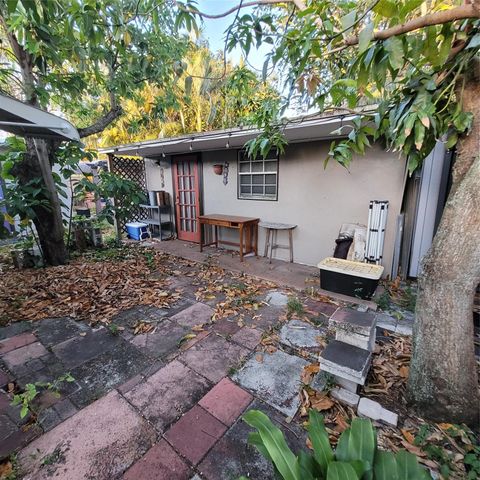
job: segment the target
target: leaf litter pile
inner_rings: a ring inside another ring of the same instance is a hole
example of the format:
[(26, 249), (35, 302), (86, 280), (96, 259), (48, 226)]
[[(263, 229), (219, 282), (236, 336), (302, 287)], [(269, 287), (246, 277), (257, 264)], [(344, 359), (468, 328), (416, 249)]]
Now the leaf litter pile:
[[(93, 324), (107, 323), (121, 311), (139, 305), (151, 305), (161, 308), (170, 308), (183, 296), (186, 289), (198, 301), (210, 304), (214, 310), (213, 321), (228, 317), (233, 318), (243, 327), (246, 316), (254, 321), (262, 316), (265, 295), (275, 284), (244, 275), (225, 271), (212, 262), (201, 264), (137, 246), (83, 254), (65, 266), (17, 271), (2, 262), (0, 282), (0, 326), (17, 320), (39, 320), (43, 318), (67, 316)], [(399, 414), (398, 428), (377, 424), (379, 447), (394, 451), (404, 448), (413, 453), (440, 478), (480, 478), (480, 448), (477, 437), (466, 426), (428, 423), (410, 413), (405, 397), (411, 351), (411, 342), (409, 337), (385, 333), (385, 341), (378, 341), (369, 376), (360, 394), (373, 399)], [(302, 373), (300, 394), (301, 404), (295, 420), (306, 421), (310, 407), (325, 415), (325, 424), (333, 445), (356, 414), (355, 410), (340, 403), (328, 394), (332, 386), (328, 381), (324, 391), (318, 392), (309, 385), (320, 369), (318, 363), (309, 363)], [(317, 325), (326, 325), (328, 315), (313, 314), (309, 307), (314, 300), (338, 306), (328, 298), (319, 296), (313, 290), (299, 298), (295, 296), (279, 319), (282, 323), (293, 317)], [(271, 354), (281, 347), (278, 332), (274, 329), (265, 333), (255, 353), (255, 359), (262, 364), (265, 355)], [(135, 324), (134, 333), (148, 333), (153, 325), (147, 321)], [(324, 347), (328, 339), (329, 333), (317, 339), (320, 349)], [(298, 351), (297, 355), (309, 358), (309, 353)], [(202, 331), (205, 327), (200, 325), (192, 331)]]

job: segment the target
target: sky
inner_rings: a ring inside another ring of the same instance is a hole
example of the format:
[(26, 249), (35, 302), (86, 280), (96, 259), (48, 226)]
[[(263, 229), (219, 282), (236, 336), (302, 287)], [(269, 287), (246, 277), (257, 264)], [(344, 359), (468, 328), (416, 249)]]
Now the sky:
[[(204, 19), (202, 38), (207, 40), (212, 51), (224, 50), (225, 42), (225, 32), (235, 18), (235, 12), (225, 17), (218, 19)], [(198, 6), (199, 10), (206, 13), (215, 14), (221, 13), (238, 4), (240, 0), (198, 0)], [(254, 49), (250, 52), (248, 59), (249, 64), (261, 72), (264, 64), (265, 56), (269, 50), (269, 46), (265, 45), (258, 50)], [(236, 65), (241, 61), (241, 54), (240, 49), (236, 49), (226, 56)], [(252, 12), (253, 7), (248, 7), (241, 10), (243, 14)]]

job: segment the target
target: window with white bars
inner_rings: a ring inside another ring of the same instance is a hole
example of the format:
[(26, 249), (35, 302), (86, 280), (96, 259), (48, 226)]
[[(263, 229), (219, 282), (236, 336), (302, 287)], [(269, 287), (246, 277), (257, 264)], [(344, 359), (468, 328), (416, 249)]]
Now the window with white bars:
[(249, 158), (245, 151), (239, 151), (238, 160), (238, 199), (278, 200), (278, 162), (279, 160), (277, 151), (274, 150), (269, 153), (265, 159), (258, 157), (254, 159)]

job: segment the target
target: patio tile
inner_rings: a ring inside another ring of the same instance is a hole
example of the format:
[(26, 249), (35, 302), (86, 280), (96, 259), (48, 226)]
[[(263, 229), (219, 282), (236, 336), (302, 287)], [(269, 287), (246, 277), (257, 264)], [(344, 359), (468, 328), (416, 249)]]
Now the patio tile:
[(125, 473), (122, 480), (187, 480), (191, 477), (192, 471), (181, 458), (163, 438), (159, 443), (155, 445)]
[(0, 442), (0, 460), (4, 459), (17, 451), (42, 434), (42, 429), (38, 426), (34, 425), (29, 427), (21, 427), (19, 428), (5, 439)]
[(168, 442), (175, 448), (193, 464), (196, 465), (205, 455), (208, 451), (223, 434), (228, 428), (199, 406), (195, 406), (189, 411), (168, 430), (164, 435)]
[(223, 318), (217, 321), (213, 324), (213, 330), (223, 336), (227, 336), (232, 335), (239, 331), (241, 327), (238, 324), (236, 319)]
[[(89, 478), (104, 480), (115, 478), (148, 450), (155, 440), (155, 431), (128, 404), (117, 392), (112, 392), (101, 399), (80, 411), (33, 442), (20, 452), (18, 459), (20, 468), (25, 477), (41, 480), (53, 477), (75, 480), (82, 480)], [(53, 457), (58, 460), (45, 465), (44, 459)]]
[(134, 406), (151, 422), (161, 434), (173, 421), (197, 402), (209, 388), (208, 382), (201, 376), (179, 362), (174, 360), (161, 369), (146, 380), (125, 394), (125, 398)]
[(210, 335), (180, 355), (178, 359), (189, 366), (193, 370), (202, 375), (214, 383), (217, 382), (228, 373), (229, 369), (237, 365), (249, 354), (248, 350), (235, 344), (229, 342), (217, 335)]
[(310, 298), (308, 298), (303, 302), (306, 310), (316, 316), (329, 317), (334, 314), (337, 309), (338, 309), (338, 305), (332, 303), (324, 302)]
[(211, 307), (200, 302), (198, 302), (182, 310), (178, 313), (170, 317), (171, 320), (176, 322), (181, 325), (187, 327), (192, 327), (196, 325), (202, 325), (206, 323), (210, 322), (212, 316), (214, 312)]
[(283, 307), (287, 305), (288, 301), (288, 295), (282, 292), (275, 290), (271, 290), (273, 291), (268, 292), (265, 298), (265, 300), (269, 305), (279, 307)]
[(19, 321), (5, 327), (0, 327), (0, 340), (2, 340), (18, 335), (22, 333), (31, 331), (33, 327), (31, 322), (25, 321)]
[(76, 336), (57, 345), (52, 348), (53, 353), (61, 360), (67, 369), (73, 368), (83, 363), (92, 359), (100, 354), (113, 349), (119, 345), (124, 340), (119, 337), (112, 334), (105, 328), (102, 328), (88, 333), (84, 336)]
[(35, 342), (11, 351), (3, 355), (3, 360), (8, 368), (10, 370), (14, 372), (16, 366), (22, 366), (28, 362), (48, 354), (48, 352), (43, 345), (39, 342)]
[(91, 331), (91, 328), (86, 324), (77, 322), (69, 317), (59, 317), (57, 318), (50, 318), (44, 319), (36, 323), (34, 331), (37, 336), (43, 344), (48, 347), (58, 344), (83, 332)]
[(79, 408), (83, 408), (93, 401), (101, 397), (117, 386), (122, 384), (139, 373), (148, 366), (151, 361), (134, 347), (124, 341), (115, 349), (104, 353), (85, 363), (71, 370), (71, 374), (75, 380), (81, 387), (78, 391), (69, 396), (70, 400)]
[(0, 415), (0, 441), (2, 441), (6, 439), (15, 432), (18, 428), (16, 424), (6, 415)]
[(262, 338), (263, 333), (261, 330), (248, 327), (242, 327), (238, 332), (233, 335), (231, 339), (235, 342), (247, 348), (252, 350), (256, 348)]
[(9, 352), (14, 350), (28, 345), (38, 341), (37, 337), (31, 333), (26, 332), (0, 341), (0, 355), (3, 355)]
[(111, 323), (128, 328), (133, 328), (135, 324), (139, 321), (154, 323), (158, 323), (168, 316), (169, 310), (150, 305), (136, 305), (136, 306), (123, 310), (118, 314), (112, 318)]
[(181, 344), (180, 349), (182, 351), (184, 351), (190, 348), (202, 340), (206, 337), (212, 333), (209, 331), (203, 330), (205, 331), (197, 332), (195, 334), (196, 336), (185, 342)]
[(247, 326), (254, 326), (265, 331), (269, 330), (279, 324), (281, 316), (285, 313), (283, 308), (275, 307), (264, 307), (255, 312), (254, 318), (245, 319), (244, 322)]
[(1, 370), (0, 371), (0, 388), (2, 388), (10, 382), (11, 380), (10, 376), (5, 372)]
[(208, 412), (229, 427), (233, 423), (251, 402), (253, 398), (250, 394), (236, 385), (227, 378), (223, 378), (220, 382), (201, 399), (198, 404)]
[(62, 420), (65, 420), (75, 414), (78, 410), (68, 398), (65, 398), (54, 405), (53, 408)]
[(156, 327), (154, 332), (144, 334), (136, 335), (129, 341), (145, 354), (156, 358), (165, 356), (178, 348), (180, 341), (188, 331), (186, 328), (168, 320), (164, 320), (161, 324)]
[[(262, 456), (254, 446), (248, 444), (248, 434), (255, 430), (239, 419), (215, 445), (200, 464), (198, 469), (205, 480), (236, 479), (243, 475), (252, 480), (274, 480), (278, 478), (271, 463)], [(287, 429), (282, 421), (281, 415), (272, 408), (257, 400), (251, 404), (250, 409), (260, 410), (267, 414), (274, 424), (282, 430), (291, 449), (296, 453), (301, 449), (305, 449), (306, 433), (302, 428), (293, 423), (289, 424)]]
[(270, 355), (266, 353), (260, 363), (254, 356), (249, 360), (240, 371), (233, 376), (233, 379), (243, 387), (253, 392), (270, 405), (276, 408), (287, 416), (294, 416), (299, 406), (299, 401), (298, 394), (301, 383), (300, 378), (302, 370), (309, 363), (305, 360), (279, 350)]

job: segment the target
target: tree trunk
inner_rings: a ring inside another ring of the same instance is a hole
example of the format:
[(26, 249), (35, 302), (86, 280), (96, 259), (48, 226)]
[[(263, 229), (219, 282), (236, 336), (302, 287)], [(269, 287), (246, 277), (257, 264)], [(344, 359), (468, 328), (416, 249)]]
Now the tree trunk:
[[(64, 264), (67, 260), (67, 252), (64, 239), (64, 230), (58, 194), (53, 183), (53, 179), (51, 177), (50, 188), (44, 187), (46, 191), (45, 199), (50, 203), (49, 209), (41, 205), (32, 207), (36, 216), (33, 219), (38, 235), (45, 262), (50, 265), (57, 265)], [(45, 174), (53, 175), (48, 165), (44, 165), (46, 172), (42, 172), (38, 156), (38, 152), (34, 142), (39, 142), (41, 152), (48, 156), (43, 141), (30, 139), (26, 139), (27, 152), (23, 161), (15, 166), (12, 173), (18, 178), (20, 184), (24, 185), (33, 180), (44, 179)], [(44, 159), (47, 163), (49, 159)]]
[(415, 322), (413, 336), (413, 350), (408, 387), (409, 399), (422, 416), (433, 420), (455, 423), (465, 423), (478, 426), (480, 418), (480, 403), (473, 337), (473, 301), (475, 289), (480, 282), (480, 87), (477, 81), (468, 81), (462, 96), (464, 110), (474, 112), (474, 123), (471, 133), (460, 142), (453, 172), (453, 185), (443, 213), (442, 219), (430, 250), (423, 261), (423, 270), (419, 280)]

